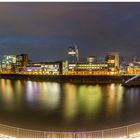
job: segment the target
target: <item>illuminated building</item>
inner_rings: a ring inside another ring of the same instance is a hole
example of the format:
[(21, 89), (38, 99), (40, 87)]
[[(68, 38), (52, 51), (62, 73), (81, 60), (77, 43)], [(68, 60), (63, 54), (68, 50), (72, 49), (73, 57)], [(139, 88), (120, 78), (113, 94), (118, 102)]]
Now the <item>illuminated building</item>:
[(127, 69), (127, 74), (140, 74), (140, 62), (136, 61), (132, 61), (134, 62), (128, 64)]
[(101, 63), (95, 63), (93, 64), (77, 64), (76, 67), (76, 71), (80, 73), (82, 73), (82, 72), (87, 74), (91, 74), (98, 73), (98, 72), (104, 74), (108, 72), (108, 64), (104, 63), (105, 64)]
[(76, 45), (74, 46), (70, 46), (68, 49), (68, 60), (69, 64), (74, 64), (78, 63), (79, 59), (79, 51), (77, 46)]
[(31, 63), (31, 62), (28, 57), (28, 54), (19, 54), (21, 55), (17, 55), (16, 58), (16, 67), (17, 71), (21, 71), (25, 70), (26, 66), (30, 63)]
[(79, 51), (77, 46), (75, 44), (74, 46), (70, 46), (68, 49), (68, 64), (69, 62), (68, 67), (69, 71), (75, 71), (75, 67), (76, 65), (79, 61)]
[(54, 75), (62, 74), (66, 74), (68, 70), (68, 62), (66, 61), (59, 61), (55, 62), (45, 62), (33, 63), (29, 65), (26, 67), (26, 71), (31, 72), (43, 74)]
[(29, 72), (37, 72), (41, 71), (41, 64), (31, 64), (27, 66), (26, 67), (26, 71)]
[(119, 60), (119, 53), (115, 52), (110, 52), (112, 53), (107, 53), (106, 58), (106, 63), (108, 63), (108, 67), (109, 71), (114, 72), (120, 71), (119, 70), (119, 65), (120, 67)]
[(4, 55), (2, 58), (1, 65), (2, 71), (13, 71), (14, 70), (14, 66), (16, 63), (16, 56), (14, 55)]
[(99, 63), (105, 63), (106, 61), (105, 62), (105, 57), (97, 57), (96, 62)]
[(89, 56), (91, 57), (87, 57), (87, 62), (88, 64), (92, 64), (96, 62), (96, 57), (94, 56)]

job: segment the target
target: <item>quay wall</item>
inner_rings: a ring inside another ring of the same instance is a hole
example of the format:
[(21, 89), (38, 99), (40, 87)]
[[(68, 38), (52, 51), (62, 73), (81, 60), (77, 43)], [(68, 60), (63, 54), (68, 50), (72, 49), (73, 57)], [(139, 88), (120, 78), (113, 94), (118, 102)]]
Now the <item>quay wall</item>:
[(35, 75), (31, 74), (33, 75), (25, 74), (0, 74), (0, 78), (3, 79), (13, 79), (26, 80), (39, 81), (43, 81), (58, 82), (62, 83), (66, 82), (75, 83), (85, 83), (98, 84), (115, 83), (122, 83), (126, 80), (132, 77), (133, 76), (113, 76), (103, 75), (99, 76), (95, 75)]

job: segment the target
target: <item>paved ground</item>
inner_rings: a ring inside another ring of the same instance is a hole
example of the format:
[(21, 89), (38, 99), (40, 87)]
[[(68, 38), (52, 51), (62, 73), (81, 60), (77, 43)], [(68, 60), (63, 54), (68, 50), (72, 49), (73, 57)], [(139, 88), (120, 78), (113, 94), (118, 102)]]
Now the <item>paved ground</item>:
[(0, 139), (3, 138), (13, 138), (15, 137), (7, 136), (9, 135), (0, 134)]
[(140, 131), (139, 133), (132, 134), (128, 137), (133, 138), (140, 138)]

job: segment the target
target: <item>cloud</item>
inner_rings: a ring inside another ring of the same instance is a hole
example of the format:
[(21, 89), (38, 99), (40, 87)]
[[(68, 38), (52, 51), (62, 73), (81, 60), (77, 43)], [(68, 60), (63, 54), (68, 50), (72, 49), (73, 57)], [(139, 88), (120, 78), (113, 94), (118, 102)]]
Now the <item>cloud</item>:
[[(92, 55), (91, 52), (93, 52), (93, 55), (102, 55), (107, 51), (112, 50), (116, 51), (117, 50), (121, 52), (125, 55), (131, 57), (134, 55), (139, 55), (139, 49), (140, 39), (139, 41), (140, 33), (140, 3), (97, 3), (93, 2), (89, 3), (83, 2), (85, 3), (63, 3), (65, 2), (57, 3), (51, 3), (47, 2), (43, 3), (36, 2), (28, 3), (16, 2), (14, 3), (0, 3), (0, 54), (16, 52), (16, 53), (24, 51), (31, 54), (32, 59), (37, 60), (57, 59), (61, 59), (66, 56), (67, 48), (69, 44), (76, 43), (79, 45), (80, 50), (80, 54), (83, 56)], [(132, 53), (125, 53), (125, 49), (126, 50)], [(60, 49), (62, 53), (57, 53)], [(37, 51), (40, 53), (37, 56)]]

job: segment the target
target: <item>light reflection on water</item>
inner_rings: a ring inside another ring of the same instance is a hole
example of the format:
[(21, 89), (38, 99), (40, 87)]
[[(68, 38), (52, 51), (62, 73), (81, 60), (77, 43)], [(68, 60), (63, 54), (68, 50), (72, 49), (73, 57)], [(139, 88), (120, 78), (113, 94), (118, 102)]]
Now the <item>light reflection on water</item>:
[(114, 115), (115, 116), (118, 112), (119, 114), (122, 105), (122, 101), (123, 93), (124, 88), (120, 85), (116, 85), (112, 83), (113, 84), (108, 85), (106, 90), (104, 91), (107, 96), (105, 103), (106, 102), (106, 114), (109, 118), (110, 117)]
[(26, 96), (27, 96), (26, 98), (29, 103), (30, 104), (34, 105), (37, 101), (38, 105), (39, 105), (44, 107), (50, 110), (50, 109), (54, 109), (57, 108), (58, 104), (60, 100), (60, 85), (57, 83), (50, 83), (42, 82), (44, 83), (38, 82), (27, 81), (26, 83), (26, 87), (25, 87), (27, 91)]
[[(67, 83), (61, 84), (57, 83), (43, 82), (28, 81), (16, 80), (0, 79), (0, 109), (9, 114), (10, 119), (14, 122), (23, 120), (27, 127), (33, 123), (36, 128), (40, 128), (41, 125), (45, 125), (44, 128), (46, 129), (52, 125), (53, 126), (61, 128), (62, 127), (73, 128), (80, 127), (101, 126), (102, 124), (107, 125), (114, 123), (118, 124), (118, 120), (123, 122), (129, 120), (133, 120), (140, 118), (140, 111), (138, 110), (140, 107), (140, 88), (125, 88), (120, 85), (122, 84), (117, 84), (111, 83), (113, 84), (97, 85), (73, 84)], [(27, 118), (24, 118), (23, 112)], [(33, 120), (31, 118), (33, 114)], [(0, 115), (0, 120), (2, 119)]]
[(65, 87), (65, 91), (64, 95), (65, 93), (64, 106), (64, 116), (65, 120), (69, 121), (74, 119), (77, 112), (77, 90), (76, 86), (75, 86), (71, 84), (66, 84)]
[[(83, 85), (85, 86), (80, 86), (79, 89), (79, 108), (81, 108), (80, 111), (84, 113), (85, 115), (86, 113), (86, 118), (89, 119), (93, 118), (91, 117), (94, 116), (98, 116), (98, 114), (100, 111), (102, 99), (102, 93), (101, 89), (99, 85), (93, 86), (90, 85), (90, 86)], [(83, 108), (85, 109), (82, 109)]]

